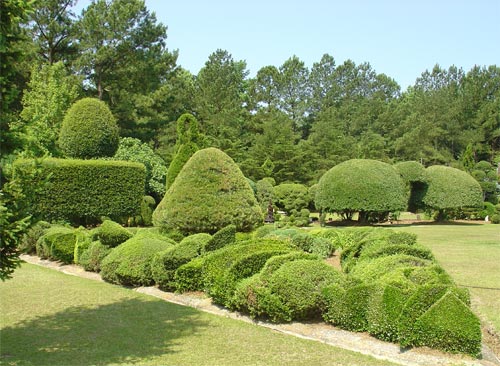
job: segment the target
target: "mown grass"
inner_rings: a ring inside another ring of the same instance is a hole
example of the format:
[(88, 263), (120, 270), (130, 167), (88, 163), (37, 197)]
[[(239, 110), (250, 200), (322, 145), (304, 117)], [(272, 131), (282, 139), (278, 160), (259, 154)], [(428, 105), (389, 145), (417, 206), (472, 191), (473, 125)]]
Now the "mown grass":
[(500, 332), (500, 225), (486, 224), (457, 224), (439, 225), (433, 224), (432, 225), (392, 226), (392, 228), (417, 234), (419, 242), (432, 250), (438, 261), (453, 278), (457, 284), (468, 287), (472, 296), (473, 309), (488, 321)]
[(262, 327), (201, 312), (194, 309), (173, 304), (114, 285), (75, 277), (32, 265), (25, 264), (14, 273), (14, 278), (0, 284), (1, 355), (0, 364), (9, 365), (65, 366), (82, 365), (290, 365), (390, 365), (391, 363), (317, 342), (287, 336)]

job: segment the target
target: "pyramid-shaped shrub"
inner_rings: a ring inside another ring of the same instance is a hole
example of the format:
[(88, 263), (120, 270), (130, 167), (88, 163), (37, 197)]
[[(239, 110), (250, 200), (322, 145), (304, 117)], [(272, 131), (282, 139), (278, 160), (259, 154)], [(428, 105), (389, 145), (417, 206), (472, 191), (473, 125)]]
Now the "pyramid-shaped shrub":
[(184, 166), (158, 206), (153, 215), (153, 224), (165, 230), (178, 230), (184, 234), (190, 234), (202, 232), (213, 233), (230, 224), (235, 224), (237, 231), (250, 231), (262, 221), (262, 213), (248, 182), (234, 161), (225, 153), (215, 148), (207, 148), (195, 153)]

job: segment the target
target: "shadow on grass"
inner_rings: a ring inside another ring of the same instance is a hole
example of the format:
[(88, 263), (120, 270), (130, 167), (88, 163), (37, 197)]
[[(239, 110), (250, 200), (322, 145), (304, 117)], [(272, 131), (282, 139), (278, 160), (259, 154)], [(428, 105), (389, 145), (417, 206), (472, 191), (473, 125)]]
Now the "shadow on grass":
[(138, 364), (156, 356), (177, 352), (175, 347), (182, 343), (183, 336), (196, 337), (197, 332), (208, 326), (200, 317), (200, 313), (193, 309), (166, 303), (162, 301), (149, 301), (138, 299), (127, 299), (119, 302), (95, 307), (73, 307), (52, 315), (39, 317), (2, 329), (1, 336), (1, 353), (0, 364), (14, 365), (105, 365), (116, 363)]

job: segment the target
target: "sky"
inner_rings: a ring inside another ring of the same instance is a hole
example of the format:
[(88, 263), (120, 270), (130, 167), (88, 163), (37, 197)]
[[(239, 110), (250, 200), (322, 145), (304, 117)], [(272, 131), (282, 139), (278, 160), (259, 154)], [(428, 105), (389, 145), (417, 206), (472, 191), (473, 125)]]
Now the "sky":
[[(309, 68), (326, 53), (334, 57), (337, 66), (349, 59), (357, 64), (368, 62), (377, 73), (383, 73), (396, 80), (403, 90), (414, 84), (416, 79), (426, 70), (430, 70), (437, 64), (446, 69), (454, 65), (468, 71), (475, 65), (485, 66), (500, 65), (500, 0), (342, 0), (254, 0), (250, 1), (226, 0), (146, 0), (146, 5), (150, 11), (154, 11), (159, 21), (168, 27), (167, 48), (179, 52), (178, 64), (196, 75), (212, 53), (219, 49), (227, 50), (235, 60), (245, 60), (251, 77), (261, 68), (270, 65), (278, 67), (295, 54)], [(81, 8), (89, 4), (90, 0), (80, 0), (76, 7)]]

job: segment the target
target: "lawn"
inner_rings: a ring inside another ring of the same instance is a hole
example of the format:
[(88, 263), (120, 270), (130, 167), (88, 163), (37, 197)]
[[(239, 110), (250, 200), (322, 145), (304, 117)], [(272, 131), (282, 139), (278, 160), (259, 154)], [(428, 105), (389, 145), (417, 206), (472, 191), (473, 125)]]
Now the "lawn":
[(473, 307), (482, 318), (488, 320), (499, 333), (500, 331), (500, 225), (486, 224), (459, 224), (439, 225), (434, 224), (430, 225), (400, 226), (393, 226), (395, 229), (415, 233), (418, 237), (418, 242), (431, 249), (438, 261), (459, 285), (468, 287), (472, 296)]
[(317, 342), (297, 338), (278, 333), (266, 328), (201, 312), (194, 309), (173, 304), (114, 285), (75, 277), (25, 263), (14, 275), (13, 279), (0, 284), (1, 355), (0, 365), (65, 365), (222, 365), (391, 365), (391, 363)]

